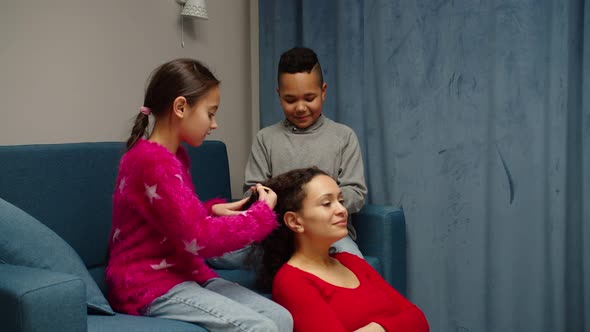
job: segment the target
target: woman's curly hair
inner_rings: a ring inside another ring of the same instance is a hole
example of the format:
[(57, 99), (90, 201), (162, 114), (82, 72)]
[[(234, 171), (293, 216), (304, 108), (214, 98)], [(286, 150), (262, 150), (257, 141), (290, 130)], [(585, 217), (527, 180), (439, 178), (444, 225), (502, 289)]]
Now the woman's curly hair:
[(267, 291), (271, 290), (273, 278), (281, 267), (284, 264), (289, 260), (295, 251), (294, 232), (284, 224), (283, 219), (286, 212), (293, 211), (299, 211), (302, 207), (303, 201), (306, 196), (305, 185), (318, 175), (328, 175), (317, 167), (311, 167), (292, 170), (267, 180), (264, 185), (272, 189), (277, 195), (277, 203), (275, 209), (279, 226), (263, 241), (253, 246), (250, 259), (251, 262), (261, 262), (258, 264), (258, 285), (262, 290)]

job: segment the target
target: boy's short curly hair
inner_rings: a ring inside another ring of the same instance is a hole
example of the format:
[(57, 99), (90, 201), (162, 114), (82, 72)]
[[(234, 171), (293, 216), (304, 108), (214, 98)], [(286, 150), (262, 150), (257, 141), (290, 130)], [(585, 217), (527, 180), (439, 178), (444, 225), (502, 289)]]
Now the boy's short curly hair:
[(278, 74), (277, 78), (279, 85), (281, 75), (285, 73), (293, 74), (298, 73), (310, 73), (314, 70), (318, 71), (320, 87), (324, 83), (322, 71), (317, 55), (313, 50), (303, 47), (295, 47), (283, 53), (280, 58), (278, 68)]

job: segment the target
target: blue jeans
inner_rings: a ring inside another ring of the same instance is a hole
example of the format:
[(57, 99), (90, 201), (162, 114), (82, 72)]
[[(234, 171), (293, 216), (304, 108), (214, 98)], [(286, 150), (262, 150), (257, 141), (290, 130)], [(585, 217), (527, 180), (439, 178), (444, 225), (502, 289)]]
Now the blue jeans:
[(195, 282), (184, 282), (175, 286), (165, 294), (155, 300), (142, 311), (145, 316), (178, 320), (195, 323), (213, 332), (218, 331), (246, 331), (250, 332), (267, 331), (290, 332), (293, 328), (293, 321), (289, 312), (278, 304), (250, 290), (235, 283), (219, 278), (213, 278), (202, 286)]

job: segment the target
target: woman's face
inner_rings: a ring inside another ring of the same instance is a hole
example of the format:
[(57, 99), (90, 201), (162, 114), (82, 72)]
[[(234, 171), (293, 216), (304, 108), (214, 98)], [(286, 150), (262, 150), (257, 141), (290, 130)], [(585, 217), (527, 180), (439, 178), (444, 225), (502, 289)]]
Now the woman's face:
[(348, 218), (348, 213), (343, 204), (343, 195), (337, 183), (330, 177), (326, 175), (317, 175), (303, 187), (307, 196), (304, 198), (301, 210), (297, 212), (299, 224), (302, 229), (294, 231), (313, 238), (326, 239), (334, 242), (344, 237), (348, 234), (347, 226)]

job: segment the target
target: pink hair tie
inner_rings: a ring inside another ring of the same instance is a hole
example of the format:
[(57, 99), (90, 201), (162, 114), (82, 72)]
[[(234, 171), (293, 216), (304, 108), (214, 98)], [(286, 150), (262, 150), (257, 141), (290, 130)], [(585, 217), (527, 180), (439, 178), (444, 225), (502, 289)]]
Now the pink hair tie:
[(140, 108), (140, 112), (146, 115), (147, 116), (149, 116), (151, 113), (151, 109), (147, 107), (143, 106), (141, 107)]

